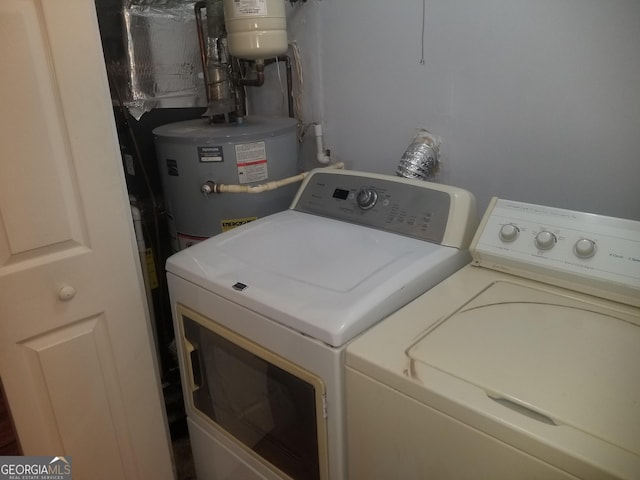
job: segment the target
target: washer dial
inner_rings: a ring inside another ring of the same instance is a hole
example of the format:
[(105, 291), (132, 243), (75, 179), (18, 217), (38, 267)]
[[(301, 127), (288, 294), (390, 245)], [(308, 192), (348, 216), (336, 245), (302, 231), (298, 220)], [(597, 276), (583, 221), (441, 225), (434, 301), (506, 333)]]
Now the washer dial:
[(537, 248), (541, 250), (548, 250), (554, 247), (557, 241), (556, 236), (551, 232), (545, 230), (541, 230), (535, 237), (534, 242)]
[(510, 223), (508, 224), (504, 224), (501, 228), (499, 234), (500, 239), (505, 242), (511, 242), (515, 240), (518, 236), (521, 230), (514, 224)]
[(576, 256), (583, 259), (590, 258), (594, 256), (596, 252), (596, 245), (594, 241), (587, 238), (582, 238), (574, 244), (573, 252)]

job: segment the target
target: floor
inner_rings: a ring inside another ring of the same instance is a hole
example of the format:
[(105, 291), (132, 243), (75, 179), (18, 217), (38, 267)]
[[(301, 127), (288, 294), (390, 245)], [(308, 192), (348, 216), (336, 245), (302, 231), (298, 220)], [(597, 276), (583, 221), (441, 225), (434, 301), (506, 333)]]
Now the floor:
[(0, 456), (16, 456), (21, 455), (21, 453), (10, 412), (6, 400), (1, 380), (0, 378)]
[(194, 466), (188, 434), (185, 433), (172, 441), (173, 450), (176, 469), (176, 480), (196, 480), (196, 476)]
[(163, 386), (163, 391), (172, 444), (176, 474), (176, 480), (197, 480), (194, 465), (189, 438), (179, 373), (179, 369), (175, 368), (168, 371), (165, 375), (166, 380)]

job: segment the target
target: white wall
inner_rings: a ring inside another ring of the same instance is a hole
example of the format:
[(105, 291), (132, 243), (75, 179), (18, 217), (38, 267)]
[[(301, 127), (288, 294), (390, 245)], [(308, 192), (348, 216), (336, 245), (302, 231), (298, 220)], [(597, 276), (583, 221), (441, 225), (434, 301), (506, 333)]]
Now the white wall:
[(290, 8), (290, 37), (303, 47), (306, 77), (305, 105), (313, 121), (324, 122), (327, 146), (331, 148), (335, 159), (345, 161), (350, 168), (393, 174), (402, 154), (418, 127), (425, 127), (443, 138), (441, 181), (469, 189), (477, 195), (481, 214), (492, 196), (640, 220), (640, 0), (426, 0), (426, 24), (424, 39), (424, 65), (420, 65), (422, 12), (422, 0), (310, 0)]

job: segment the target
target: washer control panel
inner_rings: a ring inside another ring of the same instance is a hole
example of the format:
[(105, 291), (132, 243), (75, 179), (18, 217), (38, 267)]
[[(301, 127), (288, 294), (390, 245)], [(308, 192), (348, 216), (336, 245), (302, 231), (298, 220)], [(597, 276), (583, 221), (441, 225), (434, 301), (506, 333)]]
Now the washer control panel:
[(640, 222), (494, 198), (486, 212), (471, 246), (474, 264), (533, 278), (543, 277), (550, 283), (557, 283), (552, 279), (557, 278), (561, 283), (578, 287), (582, 285), (600, 289), (607, 285), (618, 285), (629, 292), (636, 291), (640, 303)]

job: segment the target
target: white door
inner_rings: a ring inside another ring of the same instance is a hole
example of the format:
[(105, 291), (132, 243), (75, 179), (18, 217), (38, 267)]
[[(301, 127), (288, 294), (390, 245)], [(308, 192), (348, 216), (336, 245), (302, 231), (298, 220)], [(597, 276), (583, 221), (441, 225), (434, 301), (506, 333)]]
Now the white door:
[(165, 415), (140, 274), (114, 124), (93, 0), (0, 0), (0, 252), (0, 370), (24, 455), (71, 455), (75, 479), (169, 479), (174, 477)]

